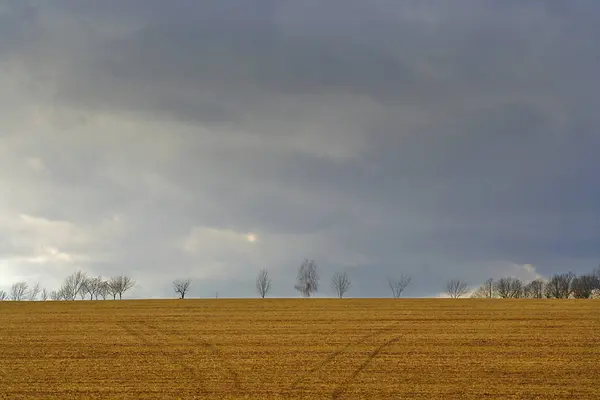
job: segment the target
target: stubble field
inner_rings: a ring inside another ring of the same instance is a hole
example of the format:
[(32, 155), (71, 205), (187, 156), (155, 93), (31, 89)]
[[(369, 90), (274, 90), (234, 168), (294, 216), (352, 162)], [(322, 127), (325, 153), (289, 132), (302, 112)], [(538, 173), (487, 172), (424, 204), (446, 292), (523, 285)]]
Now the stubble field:
[(547, 300), (345, 299), (219, 300), (169, 300), (46, 302), (0, 302), (0, 398), (121, 399), (276, 399), (600, 399), (600, 302), (592, 300)]

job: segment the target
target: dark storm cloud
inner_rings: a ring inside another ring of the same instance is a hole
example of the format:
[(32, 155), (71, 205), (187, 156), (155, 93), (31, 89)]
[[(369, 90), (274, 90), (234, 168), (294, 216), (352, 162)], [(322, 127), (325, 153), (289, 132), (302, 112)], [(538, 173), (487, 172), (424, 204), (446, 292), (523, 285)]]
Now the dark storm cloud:
[[(547, 2), (341, 1), (218, 1), (7, 2), (0, 12), (0, 64), (7, 72), (3, 102), (24, 111), (9, 114), (5, 131), (20, 132), (5, 140), (4, 165), (12, 165), (24, 157), (39, 158), (44, 166), (4, 171), (14, 187), (2, 212), (12, 222), (20, 213), (92, 228), (99, 239), (88, 242), (89, 268), (99, 275), (130, 268), (147, 277), (138, 294), (169, 290), (165, 271), (202, 278), (213, 287), (228, 274), (239, 279), (228, 291), (251, 295), (252, 277), (260, 266), (272, 267), (283, 281), (292, 279), (299, 257), (316, 257), (327, 273), (348, 267), (360, 280), (355, 295), (383, 295), (386, 276), (406, 270), (416, 275), (412, 295), (435, 294), (447, 278), (462, 277), (478, 283), (489, 275), (514, 274), (531, 277), (517, 266), (532, 263), (542, 275), (566, 269), (586, 270), (597, 257), (599, 193), (595, 183), (598, 115), (598, 7), (594, 2)], [(114, 239), (99, 233), (114, 214), (120, 216)], [(244, 234), (255, 231), (260, 238), (254, 248), (245, 248)], [(41, 234), (40, 243), (51, 241), (53, 235)], [(68, 251), (67, 233), (59, 248)], [(223, 250), (210, 252), (206, 243)], [(290, 295), (283, 287), (277, 294)]]

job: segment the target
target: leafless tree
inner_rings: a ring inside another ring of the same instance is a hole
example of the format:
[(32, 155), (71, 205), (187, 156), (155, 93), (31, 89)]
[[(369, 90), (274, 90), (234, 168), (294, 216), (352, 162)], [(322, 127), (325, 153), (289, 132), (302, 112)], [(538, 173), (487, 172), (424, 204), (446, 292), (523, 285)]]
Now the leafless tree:
[(173, 282), (174, 290), (175, 292), (179, 294), (180, 298), (180, 299), (184, 299), (186, 294), (188, 291), (191, 284), (191, 280), (189, 279), (181, 280), (183, 279), (178, 279)]
[(59, 289), (58, 291), (54, 290), (50, 292), (50, 299), (53, 301), (58, 301), (63, 300), (62, 296)]
[(497, 293), (500, 298), (521, 298), (523, 295), (523, 285), (522, 281), (517, 278), (511, 277), (502, 278), (495, 282), (495, 288)]
[(451, 280), (446, 283), (446, 288), (448, 295), (452, 298), (459, 298), (466, 295), (469, 291), (468, 285), (465, 281), (459, 280)]
[(98, 300), (98, 298), (102, 293), (104, 282), (101, 277), (95, 277), (93, 278), (88, 278), (85, 283), (84, 290), (89, 296), (89, 300)]
[(114, 277), (109, 278), (108, 282), (109, 292), (110, 294), (113, 298), (113, 300), (116, 300), (117, 295), (119, 294), (120, 288), (120, 281), (119, 277), (116, 276)]
[(103, 282), (104, 282), (101, 277), (94, 277), (89, 280), (88, 285), (90, 286), (89, 289), (90, 299), (98, 300), (101, 294)]
[(261, 298), (265, 298), (265, 297), (270, 290), (271, 288), (271, 280), (269, 276), (268, 272), (266, 269), (262, 269), (259, 273), (256, 279), (256, 288)]
[(122, 283), (120, 288), (121, 290), (119, 293), (119, 298), (121, 299), (123, 294), (131, 289), (135, 286), (136, 282), (129, 276), (121, 276), (121, 279)]
[(524, 297), (531, 298), (540, 299), (544, 297), (544, 281), (540, 279), (537, 279), (524, 286), (523, 291)]
[(31, 301), (36, 301), (41, 291), (41, 286), (39, 282), (38, 282), (29, 290), (28, 295), (28, 299)]
[(299, 268), (297, 278), (297, 282), (294, 288), (299, 291), (304, 297), (309, 298), (312, 294), (317, 292), (318, 288), (319, 278), (320, 280), (317, 270), (317, 263), (313, 260), (304, 260)]
[(100, 296), (103, 300), (107, 300), (106, 299), (110, 293), (109, 282), (107, 281), (103, 281), (100, 283), (99, 294), (99, 298)]
[(110, 280), (106, 281), (106, 285), (107, 295), (109, 295), (113, 297), (111, 298), (115, 301), (118, 294), (118, 289), (119, 285), (113, 278), (109, 278), (109, 279)]
[(510, 279), (511, 283), (510, 288), (511, 289), (510, 293), (510, 297), (513, 298), (522, 298), (523, 296), (523, 291), (524, 285), (523, 283), (520, 279), (516, 278), (512, 278), (514, 279)]
[(27, 297), (28, 290), (28, 286), (27, 282), (23, 281), (19, 282), (16, 282), (11, 286), (10, 299), (14, 301), (18, 301), (25, 300)]
[(41, 292), (41, 293), (40, 297), (42, 301), (47, 301), (49, 297), (49, 294), (46, 288), (43, 288)]
[(332, 278), (331, 284), (336, 294), (339, 298), (343, 298), (346, 292), (350, 289), (351, 285), (351, 280), (346, 272), (341, 273), (336, 271)]
[(65, 282), (59, 289), (57, 292), (60, 301), (61, 300), (75, 301), (77, 294), (75, 291), (75, 287), (72, 284), (72, 282)]
[(545, 292), (546, 297), (552, 299), (568, 299), (573, 292), (572, 283), (575, 278), (575, 274), (572, 272), (568, 272), (563, 274), (554, 274), (550, 279), (546, 285)]
[(82, 271), (77, 271), (66, 278), (60, 290), (62, 298), (66, 300), (75, 300), (77, 296), (81, 293), (85, 286), (85, 284), (88, 278), (86, 273)]
[(595, 289), (600, 289), (600, 279), (594, 274), (588, 274), (573, 278), (572, 283), (572, 290), (574, 298), (591, 298), (592, 294)]
[(471, 297), (476, 298), (493, 298), (497, 297), (497, 294), (495, 288), (495, 283), (493, 279), (489, 278), (475, 291)]
[(93, 291), (92, 284), (92, 280), (93, 278), (88, 277), (84, 283), (81, 290), (80, 295), (81, 299), (84, 300), (88, 295), (90, 296), (90, 300), (93, 300), (93, 296), (92, 291)]
[(399, 278), (388, 277), (388, 284), (392, 292), (394, 298), (400, 298), (402, 293), (410, 283), (412, 279), (411, 275), (401, 274)]
[(111, 294), (113, 295), (113, 299), (115, 299), (117, 294), (119, 295), (119, 299), (122, 299), (122, 295), (129, 290), (135, 285), (135, 281), (131, 277), (124, 275), (119, 276), (111, 277), (109, 281), (109, 285), (111, 289)]
[(572, 272), (566, 273), (553, 275), (547, 283), (545, 289), (545, 294), (547, 298), (553, 298), (560, 299), (569, 298), (572, 293), (572, 283), (576, 275)]
[(0, 290), (0, 301), (3, 301), (8, 300), (9, 297), (7, 292), (3, 290)]

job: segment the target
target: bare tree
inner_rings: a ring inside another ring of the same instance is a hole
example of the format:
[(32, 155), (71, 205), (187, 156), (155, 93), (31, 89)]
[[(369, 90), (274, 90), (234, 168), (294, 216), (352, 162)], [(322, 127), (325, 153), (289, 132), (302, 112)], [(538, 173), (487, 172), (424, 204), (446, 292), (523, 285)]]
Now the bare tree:
[(113, 299), (115, 299), (117, 294), (119, 295), (119, 299), (122, 299), (122, 295), (131, 288), (135, 285), (135, 281), (131, 277), (124, 275), (119, 276), (111, 277), (109, 281), (110, 291), (113, 296)]
[(40, 297), (42, 301), (47, 301), (49, 297), (49, 294), (46, 288), (43, 288), (41, 292), (41, 293)]
[(82, 288), (79, 292), (79, 296), (81, 300), (85, 300), (85, 299), (87, 295), (87, 279), (86, 281), (82, 287)]
[(106, 286), (107, 294), (111, 296), (115, 301), (118, 294), (119, 287), (119, 284), (117, 280), (113, 278), (108, 278), (110, 279), (106, 282)]
[(121, 279), (122, 281), (121, 290), (119, 293), (119, 298), (121, 299), (123, 294), (131, 289), (135, 286), (136, 282), (129, 276), (122, 276)]
[(511, 282), (510, 289), (511, 289), (510, 293), (510, 297), (513, 298), (522, 298), (523, 296), (523, 290), (524, 286), (523, 282), (519, 279), (518, 278), (514, 278), (510, 280)]
[(544, 297), (544, 281), (540, 279), (537, 279), (524, 286), (523, 291), (523, 295), (527, 298), (531, 298), (540, 299)]
[(468, 285), (465, 281), (459, 280), (451, 280), (446, 283), (446, 288), (448, 295), (452, 298), (459, 298), (466, 295), (469, 291)]
[(81, 299), (84, 300), (88, 295), (90, 296), (90, 300), (93, 300), (92, 287), (92, 279), (94, 278), (87, 278), (84, 283), (81, 290), (80, 295)]
[(388, 277), (388, 284), (392, 292), (394, 298), (400, 298), (402, 293), (410, 283), (413, 278), (409, 275), (401, 274), (399, 278), (394, 278)]
[(495, 288), (495, 283), (493, 279), (489, 278), (473, 293), (471, 297), (474, 298), (493, 298), (497, 297), (497, 294)]
[(110, 293), (109, 282), (107, 281), (103, 281), (100, 283), (99, 292), (99, 298), (100, 296), (103, 300), (107, 300), (106, 299)]
[(54, 290), (50, 292), (50, 299), (53, 301), (59, 301), (63, 299), (59, 289), (58, 291)]
[(60, 290), (62, 299), (74, 301), (77, 296), (81, 293), (85, 286), (87, 279), (87, 274), (82, 271), (77, 271), (66, 278)]
[(304, 297), (309, 298), (312, 294), (317, 292), (318, 288), (319, 276), (317, 270), (317, 263), (313, 260), (304, 260), (299, 268), (297, 278), (297, 282), (294, 288), (299, 291)]
[(511, 277), (502, 278), (495, 282), (495, 289), (497, 293), (500, 298), (519, 298), (523, 297), (523, 285), (522, 281), (517, 278)]
[(9, 296), (7, 292), (3, 290), (0, 290), (0, 301), (4, 301), (9, 299)]
[(553, 275), (547, 283), (545, 289), (545, 294), (547, 298), (553, 298), (560, 299), (569, 298), (572, 293), (572, 283), (576, 275), (572, 272), (566, 273)]
[(92, 278), (87, 278), (85, 285), (84, 290), (89, 296), (89, 300), (98, 300), (98, 298), (101, 294), (103, 287), (104, 282), (101, 277), (96, 277)]
[(268, 272), (266, 269), (262, 269), (259, 273), (256, 279), (256, 288), (261, 298), (265, 298), (265, 297), (270, 290), (271, 288), (271, 280), (269, 276)]
[(343, 298), (346, 292), (350, 289), (351, 285), (351, 280), (346, 272), (341, 273), (337, 272), (333, 275), (331, 283), (332, 287), (336, 293), (339, 298)]
[(41, 286), (39, 282), (32, 287), (28, 294), (29, 299), (30, 301), (34, 301), (37, 300), (39, 293), (40, 295), (41, 290)]
[(595, 289), (600, 289), (600, 279), (594, 274), (588, 274), (573, 278), (572, 283), (572, 290), (574, 298), (591, 298), (592, 294)]
[(11, 286), (10, 299), (14, 301), (18, 301), (25, 300), (27, 296), (28, 290), (28, 286), (27, 282), (23, 281), (19, 282), (16, 282)]
[(180, 299), (184, 299), (186, 294), (188, 291), (191, 284), (191, 280), (190, 279), (180, 280), (182, 279), (178, 279), (173, 282), (174, 290), (175, 292), (179, 294), (180, 298)]
[(76, 298), (77, 294), (73, 285), (72, 285), (70, 281), (69, 283), (65, 282), (59, 289), (57, 293), (59, 300), (63, 300), (74, 301)]

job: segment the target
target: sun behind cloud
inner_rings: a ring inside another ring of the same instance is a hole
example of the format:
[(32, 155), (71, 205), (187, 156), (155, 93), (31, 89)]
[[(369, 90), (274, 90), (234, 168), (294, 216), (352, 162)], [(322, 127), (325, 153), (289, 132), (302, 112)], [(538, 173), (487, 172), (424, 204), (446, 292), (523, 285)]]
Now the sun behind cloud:
[(248, 233), (246, 236), (246, 240), (250, 243), (254, 243), (257, 242), (258, 238), (256, 234), (252, 233)]

